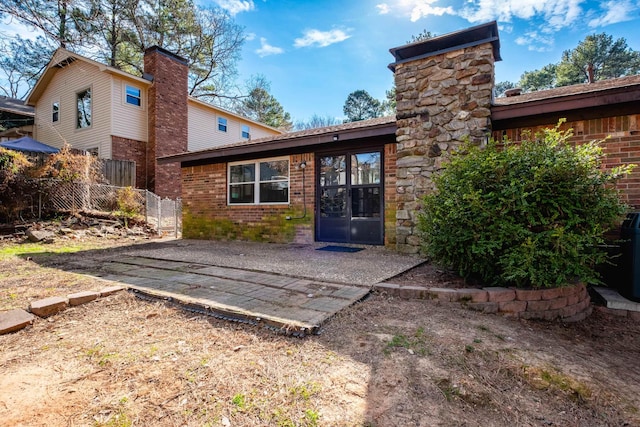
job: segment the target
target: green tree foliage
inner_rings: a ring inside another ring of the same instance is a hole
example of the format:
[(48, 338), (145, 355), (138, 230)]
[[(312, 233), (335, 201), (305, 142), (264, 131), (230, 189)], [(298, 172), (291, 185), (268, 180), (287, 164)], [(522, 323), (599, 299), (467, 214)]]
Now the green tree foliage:
[(414, 43), (430, 39), (437, 36), (435, 35), (437, 34), (429, 32), (425, 28), (422, 32), (417, 35), (412, 35), (411, 40), (406, 43)]
[(510, 89), (516, 88), (516, 84), (512, 82), (508, 81), (502, 81), (497, 83), (496, 83), (494, 87), (495, 95), (496, 97), (500, 97), (504, 96), (505, 92)]
[(364, 120), (383, 116), (382, 115), (384, 110), (381, 102), (373, 97), (365, 90), (358, 90), (349, 94), (344, 104), (343, 111), (347, 118), (344, 122), (350, 122)]
[(523, 73), (518, 85), (528, 92), (589, 82), (591, 72), (594, 81), (602, 80), (637, 74), (640, 70), (640, 53), (629, 48), (625, 39), (621, 38), (614, 40), (612, 36), (605, 33), (587, 35), (575, 48), (563, 52), (560, 62), (556, 64), (549, 64), (541, 69)]
[(397, 106), (396, 97), (396, 89), (395, 82), (390, 90), (385, 91), (385, 96), (386, 100), (382, 103), (383, 111), (383, 115), (395, 115)]
[(534, 136), (525, 134), (521, 145), (505, 141), (503, 146), (492, 141), (485, 149), (472, 146), (465, 147), (466, 154), (456, 154), (441, 174), (434, 179), (437, 191), (424, 197), (424, 210), (419, 219), (419, 228), (424, 239), (424, 250), (435, 262), (454, 269), (464, 277), (477, 279), (488, 285), (511, 285), (540, 288), (562, 286), (576, 280), (593, 283), (598, 281), (593, 267), (607, 258), (598, 247), (603, 241), (603, 233), (626, 212), (614, 184), (622, 176), (631, 171), (629, 166), (605, 170), (601, 169), (602, 150), (598, 141), (574, 146), (569, 141), (573, 132), (560, 130), (560, 124), (554, 129), (548, 129)]
[(27, 208), (28, 196), (31, 192), (32, 184), (28, 179), (27, 174), (32, 165), (25, 155), (19, 152), (5, 149), (0, 147), (0, 218), (5, 221), (15, 219), (19, 215), (20, 211)]
[[(63, 47), (83, 55), (89, 56), (126, 71), (141, 75), (143, 67), (143, 53), (146, 48), (157, 45), (184, 57), (189, 65), (189, 94), (210, 101), (215, 101), (228, 97), (232, 82), (236, 75), (236, 66), (245, 37), (243, 28), (237, 25), (227, 13), (218, 8), (196, 6), (192, 0), (59, 0), (55, 1), (35, 0), (3, 0), (0, 4), (0, 14), (6, 15), (42, 33), (45, 49), (30, 49), (37, 55), (39, 64), (46, 64), (53, 50), (58, 47)], [(9, 62), (10, 68), (0, 62), (5, 74), (16, 73), (22, 63), (16, 59)], [(24, 38), (18, 43), (25, 44)], [(1, 52), (4, 59), (6, 52)]]
[(249, 84), (249, 94), (237, 104), (236, 111), (240, 114), (251, 119), (282, 130), (288, 131), (292, 129), (293, 125), (290, 114), (284, 111), (284, 108), (270, 92), (270, 84), (264, 76), (256, 76)]

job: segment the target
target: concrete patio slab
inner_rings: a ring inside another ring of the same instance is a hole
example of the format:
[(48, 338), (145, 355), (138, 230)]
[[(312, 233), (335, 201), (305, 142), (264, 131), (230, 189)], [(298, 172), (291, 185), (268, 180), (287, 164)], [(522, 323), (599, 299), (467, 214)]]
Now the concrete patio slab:
[(321, 245), (284, 245), (237, 242), (188, 241), (176, 240), (159, 244), (134, 246), (115, 253), (97, 253), (91, 261), (73, 267), (77, 272), (93, 275), (126, 286), (142, 298), (161, 299), (179, 304), (189, 310), (225, 319), (262, 325), (294, 335), (304, 335), (317, 332), (320, 326), (339, 311), (364, 298), (376, 283), (398, 274), (424, 261), (419, 258), (397, 254), (379, 247), (368, 247), (356, 253), (347, 253), (316, 251)]

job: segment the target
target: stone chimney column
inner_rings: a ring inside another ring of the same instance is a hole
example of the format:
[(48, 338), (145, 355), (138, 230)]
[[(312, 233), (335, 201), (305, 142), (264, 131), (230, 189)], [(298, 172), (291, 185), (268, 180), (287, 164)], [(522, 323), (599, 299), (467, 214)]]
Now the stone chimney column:
[(157, 158), (169, 155), (186, 152), (188, 141), (188, 65), (185, 59), (157, 46), (153, 46), (145, 50), (144, 61), (144, 72), (153, 79), (148, 94), (148, 140), (147, 157), (148, 189), (163, 197), (176, 198), (181, 196), (181, 171), (179, 163), (174, 163), (158, 165)]
[(421, 240), (416, 227), (421, 206), (421, 198), (434, 189), (432, 176), (440, 170), (446, 160), (444, 154), (454, 151), (467, 140), (477, 144), (484, 142), (490, 130), (491, 101), (494, 82), (494, 62), (500, 59), (496, 24), (495, 22), (390, 50), (397, 60), (389, 66), (395, 73), (397, 108), (397, 179), (396, 183), (397, 201), (396, 226), (397, 250), (404, 253), (418, 253)]

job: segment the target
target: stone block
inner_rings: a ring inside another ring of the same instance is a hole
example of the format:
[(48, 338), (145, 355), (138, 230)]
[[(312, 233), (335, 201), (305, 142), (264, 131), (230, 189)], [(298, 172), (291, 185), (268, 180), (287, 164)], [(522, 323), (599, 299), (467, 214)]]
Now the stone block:
[(457, 289), (456, 292), (458, 295), (456, 299), (460, 301), (481, 302), (488, 302), (488, 294), (485, 290), (481, 289)]
[(531, 301), (540, 300), (542, 297), (542, 293), (540, 290), (532, 289), (519, 289), (515, 288), (516, 300), (523, 301)]
[(496, 302), (483, 302), (481, 303), (470, 303), (466, 306), (472, 310), (481, 311), (479, 312), (494, 314), (498, 312), (499, 308), (499, 304)]
[(35, 318), (33, 315), (21, 309), (15, 309), (0, 313), (0, 335), (6, 334), (10, 333), (15, 332), (24, 328), (28, 325), (32, 323)]
[(32, 313), (40, 317), (47, 317), (57, 313), (64, 310), (67, 306), (67, 302), (66, 298), (58, 297), (51, 297), (31, 302), (29, 309)]
[(440, 301), (450, 302), (457, 301), (458, 295), (455, 289), (441, 288), (431, 288), (428, 290), (428, 294), (431, 299), (436, 299)]
[(591, 307), (588, 308), (588, 309), (576, 314), (576, 315), (570, 317), (564, 318), (562, 318), (562, 321), (566, 323), (570, 323), (582, 321), (584, 320), (591, 315), (592, 311)]
[(527, 306), (527, 311), (530, 312), (541, 312), (546, 311), (551, 309), (551, 302), (547, 300), (542, 300), (538, 301), (528, 301)]
[(550, 304), (550, 309), (559, 309), (563, 308), (567, 306), (567, 297), (563, 296), (552, 300), (550, 300), (551, 306)]
[(545, 300), (552, 300), (560, 297), (564, 295), (564, 291), (563, 288), (551, 288), (549, 289), (545, 289), (541, 290), (542, 294), (542, 299)]
[(68, 300), (70, 306), (75, 306), (87, 303), (96, 299), (100, 296), (100, 292), (90, 291), (83, 291), (85, 292), (80, 292), (72, 294), (67, 295)]
[(116, 285), (117, 286), (112, 286), (104, 288), (99, 292), (101, 298), (116, 293), (125, 289), (127, 289), (125, 287)]
[(512, 301), (516, 299), (516, 294), (514, 290), (502, 287), (487, 287), (483, 288), (488, 294), (488, 298), (489, 302), (499, 302)]
[(500, 312), (509, 313), (519, 313), (524, 312), (527, 308), (527, 301), (519, 301), (515, 300), (513, 301), (506, 301), (498, 303), (499, 309)]

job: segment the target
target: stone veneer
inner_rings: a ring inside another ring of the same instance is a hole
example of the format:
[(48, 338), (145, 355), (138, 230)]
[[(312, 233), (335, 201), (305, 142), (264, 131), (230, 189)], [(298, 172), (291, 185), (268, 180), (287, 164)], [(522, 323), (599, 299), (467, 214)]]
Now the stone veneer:
[(395, 72), (397, 111), (397, 171), (396, 190), (397, 194), (396, 229), (397, 251), (405, 253), (418, 253), (420, 240), (416, 230), (417, 218), (420, 212), (420, 197), (433, 190), (432, 175), (440, 169), (445, 158), (444, 154), (452, 152), (467, 140), (480, 144), (484, 141), (490, 127), (491, 102), (494, 79), (494, 52), (492, 44), (488, 42), (426, 57), (419, 57), (415, 60), (396, 64)]

